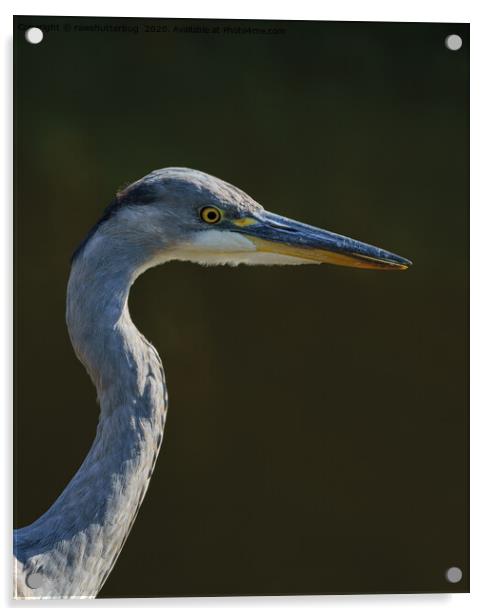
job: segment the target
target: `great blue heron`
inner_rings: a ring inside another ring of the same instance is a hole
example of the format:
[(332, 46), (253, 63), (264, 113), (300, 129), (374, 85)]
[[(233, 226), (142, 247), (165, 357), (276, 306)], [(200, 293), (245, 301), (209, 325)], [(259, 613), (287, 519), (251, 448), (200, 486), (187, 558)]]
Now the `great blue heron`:
[(78, 357), (86, 368), (96, 388), (100, 405), (100, 416), (95, 439), (82, 465), (52, 506), (31, 525), (14, 531), (14, 572), (15, 596), (21, 598), (92, 598), (96, 596), (112, 569), (131, 528), (148, 487), (162, 440), (167, 407), (167, 392), (162, 364), (156, 351), (132, 323), (128, 309), (128, 293), (135, 279), (148, 268), (173, 260), (193, 261), (202, 264), (302, 264), (323, 262), (363, 268), (402, 270), (410, 266), (410, 261), (384, 250), (268, 212), (248, 195), (230, 184), (202, 172), (184, 168), (165, 168), (151, 173), (120, 191), (73, 255), (67, 293), (66, 319), (71, 341)]

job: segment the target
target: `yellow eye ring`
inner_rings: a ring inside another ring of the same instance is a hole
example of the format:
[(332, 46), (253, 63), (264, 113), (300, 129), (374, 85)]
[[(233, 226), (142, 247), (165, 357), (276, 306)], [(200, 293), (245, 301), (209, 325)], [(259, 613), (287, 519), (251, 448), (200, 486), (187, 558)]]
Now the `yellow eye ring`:
[(201, 209), (200, 213), (201, 219), (205, 222), (209, 224), (215, 224), (221, 221), (222, 217), (222, 212), (217, 208), (208, 206)]

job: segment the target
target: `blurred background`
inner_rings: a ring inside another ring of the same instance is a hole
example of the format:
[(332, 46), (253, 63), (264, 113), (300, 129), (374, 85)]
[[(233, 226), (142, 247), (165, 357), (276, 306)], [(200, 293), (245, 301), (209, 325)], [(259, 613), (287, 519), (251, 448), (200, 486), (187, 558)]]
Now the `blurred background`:
[[(124, 549), (100, 597), (242, 594), (452, 592), (469, 590), (468, 525), (468, 315), (469, 111), (469, 26), (454, 24), (263, 22), (17, 17), (14, 24), (15, 90), (15, 525), (28, 525), (50, 506), (83, 461), (94, 436), (98, 413), (93, 386), (72, 352), (64, 320), (65, 294), (71, 254), (120, 186), (164, 166), (187, 166), (209, 172), (242, 188), (269, 210), (368, 242), (410, 258), (415, 263), (408, 272), (365, 271), (334, 267), (208, 268), (177, 262), (147, 272), (133, 287), (129, 305), (135, 323), (161, 353), (171, 401), (162, 450), (148, 493)], [(33, 24), (46, 29), (43, 43), (31, 46), (24, 39), (25, 28)], [(464, 39), (461, 51), (448, 51), (443, 39), (454, 32)], [(464, 570), (460, 584), (447, 583), (444, 572), (453, 565)], [(220, 29), (215, 33), (191, 32), (192, 28)]]

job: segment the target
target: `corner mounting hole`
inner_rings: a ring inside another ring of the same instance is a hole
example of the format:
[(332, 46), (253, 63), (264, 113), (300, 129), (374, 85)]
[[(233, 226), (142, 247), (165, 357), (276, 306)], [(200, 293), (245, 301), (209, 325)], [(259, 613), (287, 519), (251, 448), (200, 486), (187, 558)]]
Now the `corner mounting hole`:
[(39, 573), (34, 573), (36, 572), (29, 574), (26, 579), (26, 583), (29, 588), (33, 589), (37, 589), (41, 587), (43, 579), (41, 574)]
[(25, 37), (27, 41), (31, 44), (39, 44), (43, 39), (43, 33), (41, 29), (36, 27), (30, 27), (25, 33)]
[(445, 40), (445, 44), (448, 49), (452, 51), (457, 51), (462, 48), (463, 43), (462, 39), (459, 35), (455, 34), (452, 34), (447, 36)]
[(446, 572), (446, 579), (451, 583), (457, 583), (461, 581), (463, 576), (463, 572), (462, 571), (459, 567), (454, 566), (449, 568)]

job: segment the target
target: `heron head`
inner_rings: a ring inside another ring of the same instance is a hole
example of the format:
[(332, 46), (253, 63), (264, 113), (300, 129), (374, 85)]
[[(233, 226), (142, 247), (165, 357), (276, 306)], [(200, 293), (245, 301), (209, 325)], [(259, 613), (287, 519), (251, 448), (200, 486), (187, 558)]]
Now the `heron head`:
[(91, 237), (115, 238), (129, 246), (135, 246), (145, 254), (145, 259), (153, 264), (171, 260), (186, 260), (208, 265), (227, 264), (292, 264), (325, 263), (372, 269), (403, 270), (412, 264), (408, 260), (385, 250), (269, 212), (241, 190), (228, 183), (202, 172), (184, 168), (165, 168), (151, 173), (121, 190), (75, 255), (80, 253)]

